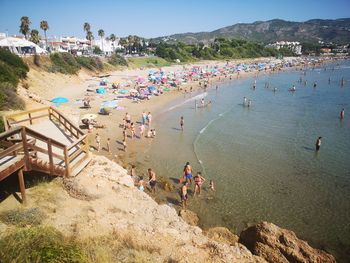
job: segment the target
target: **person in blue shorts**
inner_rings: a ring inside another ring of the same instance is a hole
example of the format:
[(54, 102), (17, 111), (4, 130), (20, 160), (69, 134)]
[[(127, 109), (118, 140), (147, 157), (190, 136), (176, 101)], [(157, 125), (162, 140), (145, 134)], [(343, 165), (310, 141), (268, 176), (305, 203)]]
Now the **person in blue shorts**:
[(192, 179), (193, 177), (192, 172), (192, 168), (189, 162), (187, 162), (184, 168), (184, 178), (186, 181), (187, 182), (189, 181), (190, 184), (192, 184)]

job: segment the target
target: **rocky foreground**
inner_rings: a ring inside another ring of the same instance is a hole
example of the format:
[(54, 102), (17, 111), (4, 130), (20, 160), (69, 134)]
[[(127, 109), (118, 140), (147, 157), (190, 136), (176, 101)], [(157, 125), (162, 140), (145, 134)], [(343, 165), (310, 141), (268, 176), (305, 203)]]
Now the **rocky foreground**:
[[(46, 214), (43, 224), (52, 226), (67, 236), (73, 236), (77, 239), (82, 239), (109, 236), (121, 237), (138, 246), (148, 248), (147, 262), (335, 262), (333, 257), (325, 252), (311, 248), (306, 242), (298, 239), (293, 232), (282, 229), (272, 224), (263, 223), (243, 231), (240, 237), (236, 236), (227, 229), (222, 227), (217, 227), (204, 231), (195, 225), (198, 219), (190, 213), (182, 211), (181, 215), (193, 225), (188, 224), (174, 209), (167, 205), (158, 205), (148, 194), (136, 189), (133, 180), (122, 167), (104, 157), (94, 156), (89, 166), (80, 173), (77, 177), (49, 184), (39, 191), (32, 187), (28, 192), (31, 207), (39, 207)], [(6, 232), (6, 227), (1, 230)]]

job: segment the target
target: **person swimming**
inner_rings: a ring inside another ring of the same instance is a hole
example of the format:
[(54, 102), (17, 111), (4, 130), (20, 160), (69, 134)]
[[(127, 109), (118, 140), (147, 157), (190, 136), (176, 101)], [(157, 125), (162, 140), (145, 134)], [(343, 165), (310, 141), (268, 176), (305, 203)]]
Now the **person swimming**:
[(318, 139), (317, 139), (315, 144), (316, 148), (316, 151), (319, 151), (321, 146), (321, 141), (322, 137), (318, 137)]

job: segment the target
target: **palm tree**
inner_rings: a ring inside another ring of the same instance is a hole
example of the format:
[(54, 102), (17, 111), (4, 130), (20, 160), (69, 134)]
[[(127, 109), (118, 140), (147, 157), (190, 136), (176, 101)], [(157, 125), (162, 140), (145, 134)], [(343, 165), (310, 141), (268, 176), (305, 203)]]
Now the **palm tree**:
[(119, 43), (124, 49), (125, 55), (126, 53), (126, 47), (128, 43), (126, 38), (120, 38)]
[(103, 42), (103, 38), (105, 34), (104, 30), (103, 29), (99, 29), (101, 30), (98, 30), (98, 35), (100, 36), (102, 45), (102, 50), (104, 53)]
[(116, 39), (116, 38), (115, 34), (111, 34), (109, 37), (110, 41), (114, 42), (113, 43), (113, 52), (115, 48), (114, 43)]
[(91, 27), (89, 23), (87, 22), (86, 21), (83, 25), (83, 29), (85, 33), (86, 31), (86, 39), (90, 41), (90, 47), (92, 51), (92, 44), (91, 39), (92, 41), (93, 37), (91, 30)]
[(130, 35), (127, 37), (129, 49), (129, 54), (131, 54), (131, 48), (134, 42), (134, 36)]
[(21, 20), (20, 30), (19, 32), (23, 34), (25, 37), (26, 40), (27, 38), (27, 36), (30, 31), (30, 28), (29, 27), (31, 23), (28, 17), (27, 16), (23, 16), (22, 18), (21, 16), (20, 22)]
[(49, 28), (48, 22), (44, 20), (40, 22), (40, 27), (44, 32), (46, 45), (46, 49), (48, 48), (47, 43), (47, 37), (46, 32)]
[(41, 39), (39, 35), (39, 31), (35, 29), (33, 29), (32, 31), (31, 29), (30, 37), (30, 41), (31, 41), (36, 44), (38, 44), (40, 40)]

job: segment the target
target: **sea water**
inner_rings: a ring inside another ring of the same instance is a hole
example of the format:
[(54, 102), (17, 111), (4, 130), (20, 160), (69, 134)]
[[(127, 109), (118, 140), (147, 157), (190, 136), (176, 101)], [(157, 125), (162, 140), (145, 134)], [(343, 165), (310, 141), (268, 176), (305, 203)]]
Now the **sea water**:
[[(184, 164), (188, 161), (193, 165), (194, 172), (201, 171), (208, 182), (213, 179), (217, 191), (211, 192), (206, 186), (201, 197), (190, 198), (190, 209), (198, 213), (202, 227), (225, 226), (237, 233), (251, 224), (263, 221), (273, 222), (281, 227), (295, 231), (297, 235), (317, 247), (322, 248), (336, 255), (339, 261), (346, 261), (350, 259), (350, 62), (342, 62), (304, 71), (293, 70), (277, 74), (267, 74), (263, 73), (258, 76), (256, 90), (252, 89), (254, 78), (241, 79), (219, 84), (218, 89), (212, 88), (205, 93), (193, 95), (186, 94), (177, 104), (167, 108), (158, 116), (155, 122), (157, 138), (153, 140), (149, 149), (141, 158), (144, 167), (151, 167), (160, 175), (165, 176), (177, 183), (182, 174)], [(195, 102), (203, 97), (207, 101), (212, 100), (211, 106), (195, 109)], [(322, 136), (322, 144), (319, 152), (315, 152), (315, 143), (318, 136)], [(252, 101), (251, 107), (243, 106), (243, 96)], [(184, 131), (182, 132), (179, 125), (181, 116), (185, 117)], [(345, 107), (345, 119), (341, 121), (338, 114)], [(295, 92), (288, 91), (294, 84), (296, 88)], [(347, 82), (341, 87), (342, 77)], [(317, 85), (313, 87), (315, 80)]]

